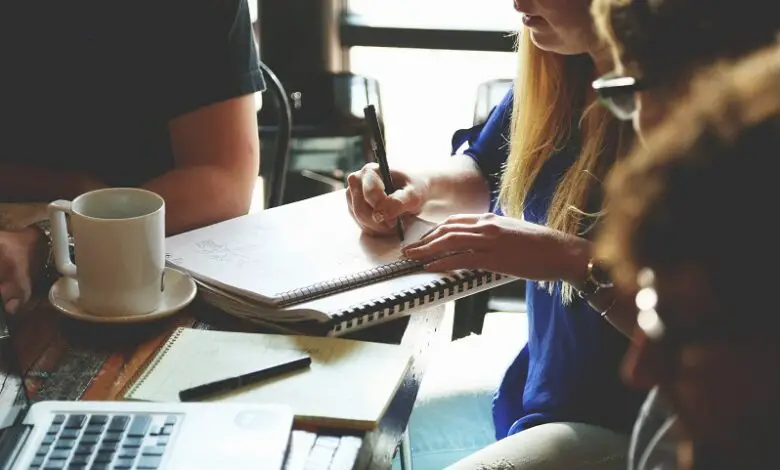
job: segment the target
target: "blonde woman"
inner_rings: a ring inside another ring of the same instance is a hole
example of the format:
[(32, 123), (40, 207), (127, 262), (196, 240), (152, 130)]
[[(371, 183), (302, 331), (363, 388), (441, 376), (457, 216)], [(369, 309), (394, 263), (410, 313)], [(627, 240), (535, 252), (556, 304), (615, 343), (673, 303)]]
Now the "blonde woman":
[(404, 252), (409, 258), (430, 259), (450, 255), (428, 264), (426, 269), (438, 271), (463, 268), (479, 268), (529, 279), (526, 296), (530, 330), (529, 341), (509, 367), (495, 397), (493, 418), (498, 444), (461, 463), (462, 468), (478, 468), (481, 462), (503, 461), (514, 469), (575, 468), (625, 468), (629, 431), (645, 394), (627, 389), (617, 375), (620, 360), (627, 347), (627, 339), (601, 317), (615, 303), (610, 282), (591, 253), (591, 230), (600, 211), (603, 178), (628, 146), (631, 135), (630, 125), (620, 123), (596, 103), (589, 84), (600, 74), (611, 69), (610, 56), (594, 35), (588, 0), (515, 0), (515, 8), (522, 13), (524, 26), (518, 41), (519, 72), (514, 89), (492, 113), (485, 125), (455, 134), (454, 147), (467, 143), (467, 149), (434, 168), (396, 171), (393, 177), (400, 189), (387, 198), (375, 164), (348, 176), (350, 212), (367, 234), (392, 235), (397, 217), (418, 212), (429, 201), (448, 201), (458, 208), (469, 207), (475, 213), (453, 216)]

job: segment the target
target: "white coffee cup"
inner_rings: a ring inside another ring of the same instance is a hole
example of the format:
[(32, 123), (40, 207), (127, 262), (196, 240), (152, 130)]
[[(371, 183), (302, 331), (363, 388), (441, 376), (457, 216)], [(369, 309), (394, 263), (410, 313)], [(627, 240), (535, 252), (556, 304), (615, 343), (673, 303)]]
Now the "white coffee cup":
[[(150, 191), (132, 188), (108, 188), (88, 192), (79, 196), (72, 201), (58, 200), (49, 204), (48, 208), (56, 268), (63, 276), (77, 279), (79, 291), (79, 306), (90, 314), (100, 316), (123, 316), (147, 314), (157, 309), (163, 298), (165, 260), (164, 244), (165, 234), (165, 204), (163, 198)], [(69, 214), (75, 250), (75, 265), (70, 256), (68, 244), (68, 229), (65, 214)]]

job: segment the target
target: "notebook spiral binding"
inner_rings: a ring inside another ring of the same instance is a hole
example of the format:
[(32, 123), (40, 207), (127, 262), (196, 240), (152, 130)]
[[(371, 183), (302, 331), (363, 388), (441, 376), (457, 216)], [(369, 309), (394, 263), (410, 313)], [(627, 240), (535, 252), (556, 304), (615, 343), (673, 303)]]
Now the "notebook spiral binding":
[(296, 289), (276, 294), (275, 297), (280, 298), (279, 307), (286, 307), (349, 290), (376, 282), (411, 273), (421, 270), (424, 263), (418, 260), (403, 259), (374, 268)]
[(167, 353), (176, 341), (184, 329), (178, 326), (163, 343), (158, 346), (132, 375), (119, 392), (117, 399), (132, 399), (132, 393), (144, 383), (145, 379), (141, 379), (142, 375), (147, 375), (153, 371), (157, 365)]
[(413, 289), (400, 292), (381, 299), (353, 306), (332, 314), (332, 332), (336, 334), (375, 321), (384, 320), (406, 310), (425, 305), (472, 289), (507, 278), (508, 276), (491, 272), (474, 270), (458, 272), (447, 277)]

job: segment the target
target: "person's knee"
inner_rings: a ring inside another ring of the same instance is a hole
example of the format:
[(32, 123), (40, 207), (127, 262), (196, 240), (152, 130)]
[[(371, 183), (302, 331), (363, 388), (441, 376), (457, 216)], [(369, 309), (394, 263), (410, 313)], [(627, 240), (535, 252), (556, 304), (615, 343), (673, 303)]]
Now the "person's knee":
[(455, 464), (450, 470), (470, 469), (491, 470), (621, 470), (626, 469), (629, 436), (616, 433), (596, 426), (578, 423), (552, 423), (535, 427), (506, 438), (487, 448)]
[(474, 467), (474, 470), (516, 470), (517, 468), (512, 462), (506, 459), (499, 459), (499, 460), (492, 462), (480, 464), (476, 467)]

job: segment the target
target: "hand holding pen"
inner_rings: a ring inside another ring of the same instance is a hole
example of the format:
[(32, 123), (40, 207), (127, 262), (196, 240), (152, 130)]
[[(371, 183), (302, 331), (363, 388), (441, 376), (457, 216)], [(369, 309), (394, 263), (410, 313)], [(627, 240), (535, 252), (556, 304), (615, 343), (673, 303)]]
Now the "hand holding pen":
[[(349, 175), (347, 179), (347, 200), (351, 215), (366, 234), (374, 236), (402, 236), (399, 232), (399, 221), (403, 215), (418, 214), (428, 198), (427, 185), (422, 178), (397, 169), (390, 169), (386, 166), (387, 171), (384, 175), (380, 161), (387, 158), (383, 139), (374, 139), (373, 136), (381, 136), (377, 120), (373, 119), (375, 112), (372, 107), (366, 109), (366, 115), (369, 122), (372, 140), (376, 144), (375, 163), (369, 163), (360, 170)], [(390, 180), (390, 187), (384, 182)]]
[[(368, 128), (370, 135), (370, 142), (377, 165), (378, 164), (380, 173), (386, 194), (391, 195), (396, 191), (391, 172), (389, 168), (384, 140), (374, 105), (368, 105), (364, 110), (365, 117), (367, 121)], [(396, 220), (396, 230), (400, 241), (404, 242), (404, 230), (399, 216)], [(373, 216), (376, 222), (382, 222), (385, 220), (376, 220), (384, 218), (380, 213)]]
[(427, 201), (428, 195), (427, 187), (421, 179), (400, 170), (390, 170), (397, 189), (392, 195), (387, 195), (381, 177), (378, 164), (374, 163), (369, 163), (359, 170), (349, 175), (347, 179), (347, 200), (351, 214), (364, 233), (373, 236), (397, 236), (396, 220), (405, 216), (419, 214), (423, 205)]

